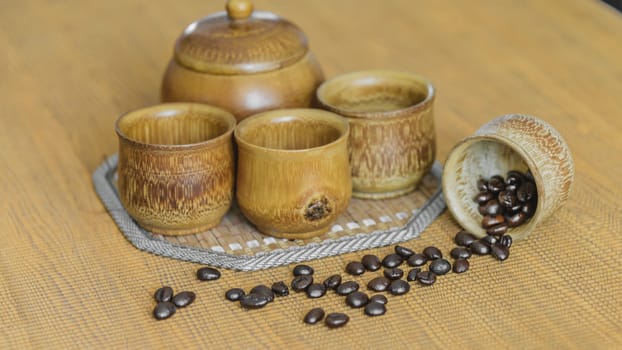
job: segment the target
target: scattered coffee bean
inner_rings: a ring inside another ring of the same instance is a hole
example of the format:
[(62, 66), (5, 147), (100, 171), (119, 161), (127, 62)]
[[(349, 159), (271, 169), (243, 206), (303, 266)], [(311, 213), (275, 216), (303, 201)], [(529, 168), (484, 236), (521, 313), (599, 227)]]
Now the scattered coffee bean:
[(498, 260), (502, 261), (506, 260), (509, 256), (509, 250), (507, 247), (496, 244), (491, 247), (491, 255)]
[(336, 328), (344, 326), (348, 323), (350, 317), (345, 314), (341, 313), (331, 313), (326, 316), (325, 320), (325, 324), (330, 328)]
[(469, 247), (476, 239), (476, 237), (472, 234), (466, 231), (461, 231), (456, 234), (456, 235), (454, 239), (455, 243), (460, 246), (467, 247)]
[(362, 263), (368, 271), (376, 271), (381, 268), (381, 263), (379, 258), (375, 255), (364, 255), (361, 261)]
[(287, 285), (282, 281), (277, 282), (273, 283), (271, 288), (275, 295), (280, 297), (289, 295), (289, 289)]
[(490, 192), (480, 192), (474, 197), (474, 201), (481, 205), (483, 205), (494, 198), (494, 194)]
[(197, 295), (193, 292), (189, 291), (182, 291), (173, 297), (172, 301), (175, 306), (179, 308), (181, 308), (185, 307), (189, 305), (195, 300), (196, 296)]
[(469, 268), (469, 261), (463, 258), (459, 258), (454, 261), (453, 268), (453, 272), (456, 273), (462, 273), (466, 272)]
[(250, 293), (243, 295), (239, 298), (240, 304), (243, 307), (249, 309), (256, 309), (261, 308), (268, 304), (269, 300), (267, 296), (259, 294)]
[(414, 254), (414, 255), (410, 257), (407, 261), (408, 265), (414, 267), (422, 266), (426, 263), (428, 259), (426, 255), (422, 254)]
[[(518, 200), (514, 192), (508, 190), (504, 190), (499, 193), (498, 198), (498, 204), (506, 208), (511, 208), (517, 205), (518, 204)], [(500, 214), (502, 213), (497, 213)], [(495, 214), (490, 214), (493, 215)]]
[(405, 294), (410, 290), (410, 286), (406, 281), (402, 280), (395, 280), (393, 281), (392, 281), (388, 288), (389, 292), (394, 295), (401, 295)]
[(369, 281), (367, 285), (367, 288), (374, 291), (379, 292), (385, 291), (388, 287), (390, 283), (391, 283), (389, 279), (385, 277), (376, 277)]
[(474, 241), (469, 247), (472, 253), (478, 255), (485, 255), (489, 254), (490, 250), (490, 247), (480, 241)]
[(344, 296), (352, 293), (353, 292), (358, 291), (359, 287), (359, 284), (354, 281), (348, 281), (343, 283), (338, 286), (336, 292), (340, 295), (344, 295)]
[(483, 228), (487, 229), (496, 225), (497, 225), (501, 224), (505, 222), (505, 219), (503, 215), (490, 216), (488, 215), (482, 219), (482, 223), (481, 224)]
[(386, 307), (384, 304), (376, 302), (372, 302), (368, 304), (365, 307), (364, 311), (366, 315), (371, 316), (380, 316), (385, 314), (386, 312)]
[(498, 175), (493, 175), (488, 181), (488, 191), (492, 192), (492, 193), (496, 194), (503, 190), (505, 187), (505, 182), (502, 176)]
[(494, 245), (497, 241), (497, 239), (495, 236), (491, 235), (487, 235), (479, 240), (481, 242), (486, 245), (490, 246)]
[(217, 280), (221, 275), (220, 271), (217, 270), (212, 268), (206, 267), (204, 267), (197, 270), (197, 278), (202, 281), (206, 281)]
[(233, 288), (229, 290), (225, 293), (226, 300), (227, 299), (231, 301), (238, 301), (240, 297), (244, 295), (245, 293), (243, 289), (239, 288)]
[(437, 248), (433, 246), (429, 246), (431, 247), (426, 247), (423, 251), (423, 252), (429, 260), (432, 260), (442, 258), (442, 252)]
[(387, 268), (391, 268), (396, 267), (402, 264), (403, 260), (403, 259), (400, 255), (393, 253), (386, 256), (385, 257), (382, 261), (382, 266), (386, 267)]
[(176, 309), (175, 305), (172, 302), (168, 301), (163, 301), (165, 302), (159, 302), (156, 306), (153, 311), (153, 315), (157, 320), (161, 320), (166, 319), (170, 317), (175, 313)]
[(499, 203), (498, 201), (493, 199), (485, 203), (484, 210), (485, 214), (482, 215), (489, 215), (494, 216), (498, 215), (503, 214), (503, 208)]
[(485, 180), (480, 178), (477, 182), (477, 188), (480, 192), (484, 192), (488, 191), (487, 184), (489, 183)]
[(324, 310), (321, 308), (313, 308), (308, 312), (304, 318), (304, 322), (308, 324), (315, 324), (320, 321), (324, 318), (325, 314)]
[(302, 264), (298, 264), (293, 270), (293, 275), (295, 276), (308, 275), (313, 275), (314, 273), (314, 269), (311, 267), (307, 265)]
[(532, 182), (525, 182), (517, 189), (516, 193), (516, 197), (517, 197), (519, 201), (524, 203), (529, 201), (536, 196), (536, 187), (534, 183)]
[(527, 215), (521, 211), (518, 212), (508, 217), (507, 218), (507, 223), (508, 227), (515, 227), (520, 225), (524, 223), (527, 219)]
[(351, 307), (354, 308), (359, 308), (364, 306), (369, 302), (369, 298), (368, 295), (360, 291), (357, 291), (350, 294), (346, 297), (346, 304)]
[(345, 271), (351, 275), (361, 275), (365, 272), (365, 268), (363, 264), (359, 262), (355, 261), (351, 261), (353, 262), (349, 262), (346, 266)]
[(374, 294), (370, 299), (370, 303), (374, 302), (379, 303), (386, 305), (388, 302), (388, 300), (384, 295), (380, 294)]
[(322, 284), (318, 283), (314, 283), (314, 284), (309, 285), (306, 290), (306, 293), (309, 298), (319, 298), (325, 295), (326, 291), (326, 287)]
[(499, 244), (507, 248), (510, 248), (513, 242), (512, 237), (508, 235), (503, 235), (499, 241)]
[(250, 290), (250, 294), (256, 294), (265, 296), (267, 298), (269, 302), (273, 301), (275, 297), (275, 293), (272, 290), (272, 289), (264, 285), (257, 285)]
[(456, 247), (451, 250), (450, 255), (453, 259), (463, 258), (465, 259), (471, 257), (472, 254), (469, 249), (462, 247)]
[(486, 230), (487, 234), (492, 235), (501, 235), (507, 232), (508, 226), (507, 222), (502, 224), (496, 225), (491, 227)]
[(170, 301), (173, 296), (173, 290), (171, 287), (166, 286), (159, 288), (154, 294), (155, 301), (162, 302)]
[(389, 279), (392, 280), (401, 279), (404, 274), (403, 270), (399, 268), (392, 268), (388, 269), (385, 269), (384, 272), (384, 276)]
[(302, 275), (294, 278), (291, 283), (291, 287), (294, 291), (299, 292), (306, 290), (307, 287), (313, 283), (313, 277), (309, 275)]
[(436, 276), (433, 272), (427, 271), (422, 271), (417, 274), (417, 280), (420, 284), (428, 286), (434, 284), (436, 281)]
[(336, 274), (329, 277), (323, 282), (326, 288), (335, 290), (341, 283), (342, 279), (341, 275)]
[(404, 259), (407, 259), (416, 253), (412, 250), (403, 246), (397, 245), (395, 247), (395, 253), (399, 255)]
[(410, 270), (407, 275), (407, 281), (414, 281), (417, 279), (417, 275), (421, 270), (421, 268), (414, 268)]
[(432, 261), (429, 267), (429, 270), (437, 275), (444, 275), (450, 271), (451, 271), (451, 265), (448, 260), (442, 259), (434, 259), (436, 260)]

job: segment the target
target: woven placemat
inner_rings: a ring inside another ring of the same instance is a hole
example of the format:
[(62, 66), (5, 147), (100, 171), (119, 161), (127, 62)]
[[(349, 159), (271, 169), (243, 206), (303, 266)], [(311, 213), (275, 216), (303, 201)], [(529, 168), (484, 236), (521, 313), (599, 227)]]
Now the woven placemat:
[(103, 203), (125, 237), (138, 249), (171, 258), (242, 271), (258, 270), (282, 265), (398, 243), (415, 238), (444, 210), (445, 206), (440, 187), (441, 167), (439, 163), (435, 163), (432, 169), (424, 178), (416, 191), (398, 198), (383, 200), (366, 200), (352, 199), (348, 209), (336, 221), (328, 233), (311, 239), (299, 240), (278, 239), (261, 234), (244, 217), (235, 204), (218, 226), (213, 229), (193, 235), (177, 236), (168, 236), (153, 234), (137, 225), (122, 205), (116, 187), (116, 172), (118, 161), (118, 155), (112, 155), (93, 174), (94, 186)]

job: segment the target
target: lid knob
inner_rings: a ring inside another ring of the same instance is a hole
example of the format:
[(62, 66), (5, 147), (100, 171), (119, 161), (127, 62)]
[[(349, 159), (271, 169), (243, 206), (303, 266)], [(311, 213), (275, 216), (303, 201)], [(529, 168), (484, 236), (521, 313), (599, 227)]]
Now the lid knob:
[(226, 8), (227, 14), (230, 19), (236, 20), (240, 20), (245, 19), (249, 17), (253, 11), (253, 5), (251, 1), (247, 0), (228, 0), (226, 4)]

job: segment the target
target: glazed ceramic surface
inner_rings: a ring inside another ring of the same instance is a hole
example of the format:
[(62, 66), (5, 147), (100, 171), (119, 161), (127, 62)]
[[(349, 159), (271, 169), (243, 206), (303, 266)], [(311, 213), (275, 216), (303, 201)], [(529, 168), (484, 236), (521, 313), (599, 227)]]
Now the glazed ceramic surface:
[(349, 128), (346, 120), (332, 113), (314, 109), (287, 109), (266, 112), (247, 118), (239, 124), (235, 131), (235, 137), (238, 147), (238, 168), (236, 197), (242, 213), (263, 233), (278, 237), (291, 238), (307, 238), (319, 235), (327, 231), (334, 220), (346, 209), (351, 197), (352, 186), (348, 160), (347, 143)]
[(522, 239), (532, 232), (538, 224), (546, 219), (567, 200), (574, 177), (574, 165), (569, 148), (559, 133), (547, 123), (532, 116), (513, 114), (497, 118), (482, 126), (474, 135), (463, 140), (454, 147), (445, 164), (443, 175), (443, 191), (447, 205), (453, 215), (463, 228), (481, 237), (487, 233), (480, 225), (482, 217), (473, 198), (477, 194), (476, 181), (481, 178), (488, 178), (498, 174), (504, 176), (510, 170), (526, 171), (531, 170), (537, 187), (538, 199), (536, 211), (531, 219), (523, 225), (509, 229), (507, 233), (516, 239)]
[(233, 195), (234, 169), (232, 134), (236, 121), (232, 114), (221, 109), (206, 105), (187, 103), (175, 103), (158, 105), (130, 112), (117, 119), (116, 129), (119, 139), (118, 187), (121, 200), (130, 215), (142, 226), (152, 232), (170, 235), (179, 235), (199, 232), (217, 225), (230, 206)]
[(382, 70), (372, 70), (341, 75), (323, 83), (317, 91), (317, 99), (322, 108), (339, 114), (347, 118), (351, 128), (349, 149), (352, 171), (354, 196), (361, 198), (386, 198), (395, 197), (413, 191), (432, 166), (436, 151), (433, 106), (435, 92), (431, 84), (423, 78), (407, 73)]

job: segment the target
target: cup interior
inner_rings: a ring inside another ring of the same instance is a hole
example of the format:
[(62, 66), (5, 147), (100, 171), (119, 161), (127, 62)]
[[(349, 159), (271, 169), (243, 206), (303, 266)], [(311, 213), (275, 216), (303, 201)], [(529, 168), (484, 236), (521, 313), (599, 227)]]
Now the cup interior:
[(235, 126), (235, 119), (232, 114), (222, 109), (206, 105), (187, 103), (174, 103), (170, 104), (164, 104), (132, 111), (120, 117), (117, 122), (116, 128), (119, 135), (133, 142), (149, 145), (184, 146), (204, 143), (232, 131)]
[(267, 149), (290, 151), (310, 149), (325, 146), (336, 141), (348, 133), (348, 123), (340, 117), (332, 113), (319, 110), (305, 109), (287, 109), (261, 113), (243, 120), (235, 130), (236, 141)]
[(425, 79), (408, 73), (389, 71), (363, 71), (341, 75), (323, 83), (317, 91), (317, 97), (320, 103), (337, 113), (345, 115), (367, 113), (378, 113), (404, 110), (421, 104), (433, 97), (434, 91), (431, 85)]

